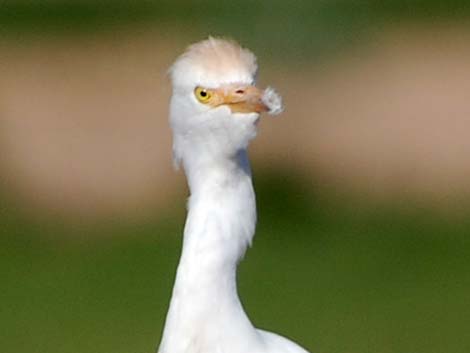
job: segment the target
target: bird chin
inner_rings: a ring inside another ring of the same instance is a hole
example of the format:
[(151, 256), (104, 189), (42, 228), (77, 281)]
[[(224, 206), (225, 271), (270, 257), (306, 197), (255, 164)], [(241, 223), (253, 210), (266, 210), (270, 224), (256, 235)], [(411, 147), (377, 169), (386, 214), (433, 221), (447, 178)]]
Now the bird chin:
[(233, 118), (236, 119), (243, 119), (244, 122), (248, 122), (253, 124), (257, 124), (260, 118), (260, 114), (255, 112), (251, 112), (253, 113), (232, 113)]

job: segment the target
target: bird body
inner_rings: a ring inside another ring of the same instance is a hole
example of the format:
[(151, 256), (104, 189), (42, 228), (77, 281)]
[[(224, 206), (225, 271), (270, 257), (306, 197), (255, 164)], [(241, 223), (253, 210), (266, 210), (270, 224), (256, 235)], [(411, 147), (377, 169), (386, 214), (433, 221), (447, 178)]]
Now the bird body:
[(170, 105), (170, 120), (173, 132), (175, 162), (183, 165), (188, 181), (190, 192), (182, 253), (160, 347), (158, 353), (307, 353), (304, 349), (283, 337), (255, 328), (246, 315), (238, 296), (236, 282), (236, 268), (253, 238), (256, 222), (256, 206), (247, 151), (249, 141), (256, 136), (256, 130), (260, 112), (280, 109), (280, 99), (271, 91), (262, 91), (253, 86), (256, 69), (256, 60), (253, 54), (235, 43), (219, 39), (210, 38), (192, 46), (176, 61), (171, 70), (173, 93)]

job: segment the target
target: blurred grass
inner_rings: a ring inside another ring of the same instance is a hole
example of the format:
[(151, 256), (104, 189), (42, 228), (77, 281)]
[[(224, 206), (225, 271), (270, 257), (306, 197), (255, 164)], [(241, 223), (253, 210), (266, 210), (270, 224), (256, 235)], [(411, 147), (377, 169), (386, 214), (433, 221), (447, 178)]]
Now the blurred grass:
[(176, 37), (184, 37), (189, 41), (199, 40), (210, 35), (219, 35), (237, 38), (247, 46), (252, 48), (261, 47), (270, 48), (263, 59), (274, 57), (282, 59), (287, 57), (299, 62), (324, 56), (343, 48), (365, 41), (370, 41), (385, 28), (399, 25), (405, 22), (421, 22), (434, 23), (459, 21), (465, 24), (470, 16), (470, 2), (461, 0), (443, 1), (402, 0), (390, 1), (310, 1), (304, 0), (288, 1), (227, 1), (223, 0), (179, 1), (108, 1), (102, 2), (65, 1), (5, 1), (0, 3), (0, 35), (19, 38), (25, 35), (34, 35), (95, 34), (101, 31), (117, 33), (116, 30), (126, 30), (134, 28), (149, 27), (160, 28), (162, 37), (172, 40)]
[[(469, 351), (470, 297), (470, 223), (464, 220), (458, 222), (424, 211), (404, 214), (392, 210), (350, 206), (325, 200), (314, 193), (309, 184), (283, 174), (265, 174), (256, 179), (260, 219), (254, 246), (241, 266), (239, 278), (241, 297), (250, 316), (257, 326), (280, 332), (299, 341), (313, 352), (407, 352), (420, 353), (445, 352), (461, 353)], [(0, 338), (3, 352), (46, 352), (50, 353), (85, 352), (152, 352), (159, 340), (179, 255), (183, 222), (183, 214), (145, 224), (112, 223), (96, 226), (49, 225), (45, 222), (32, 221), (19, 212), (4, 209), (1, 220), (0, 255), (0, 276), (2, 283), (0, 294)]]

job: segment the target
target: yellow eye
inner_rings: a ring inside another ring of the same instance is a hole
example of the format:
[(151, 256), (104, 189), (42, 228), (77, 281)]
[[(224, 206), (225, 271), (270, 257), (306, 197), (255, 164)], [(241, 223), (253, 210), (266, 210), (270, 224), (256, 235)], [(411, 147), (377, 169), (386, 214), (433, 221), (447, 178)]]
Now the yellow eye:
[(196, 87), (195, 91), (195, 95), (199, 102), (204, 103), (206, 103), (211, 99), (212, 95), (210, 91), (204, 88), (200, 87)]

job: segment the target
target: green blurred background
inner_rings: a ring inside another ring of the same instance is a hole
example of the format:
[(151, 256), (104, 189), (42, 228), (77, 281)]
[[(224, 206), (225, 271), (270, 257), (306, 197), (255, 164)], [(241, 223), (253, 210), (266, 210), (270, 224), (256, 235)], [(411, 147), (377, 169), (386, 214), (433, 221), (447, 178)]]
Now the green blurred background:
[(265, 119), (251, 150), (259, 213), (257, 236), (239, 271), (240, 296), (255, 325), (281, 333), (297, 341), (312, 352), (337, 353), (438, 352), (470, 352), (470, 158), (470, 8), (465, 1), (151, 1), (78, 2), (64, 1), (4, 1), (0, 3), (0, 274), (0, 350), (5, 353), (154, 352), (160, 338), (180, 250), (187, 192), (183, 173), (171, 170), (171, 135), (167, 123), (167, 103), (171, 92), (165, 70), (188, 43), (213, 35), (232, 37), (254, 51), (259, 58), (261, 84), (274, 85), (285, 98), (286, 112), (278, 119)]

